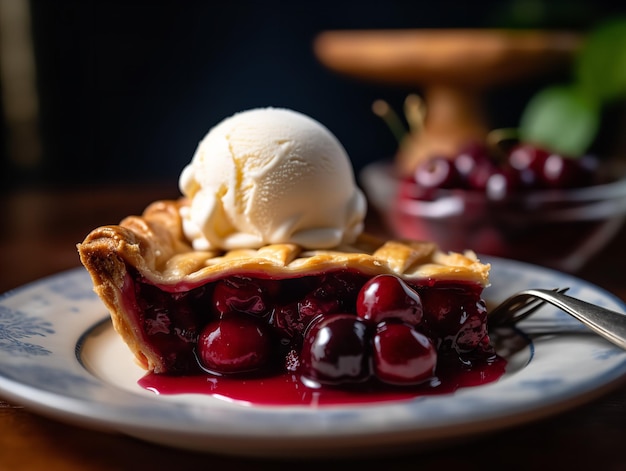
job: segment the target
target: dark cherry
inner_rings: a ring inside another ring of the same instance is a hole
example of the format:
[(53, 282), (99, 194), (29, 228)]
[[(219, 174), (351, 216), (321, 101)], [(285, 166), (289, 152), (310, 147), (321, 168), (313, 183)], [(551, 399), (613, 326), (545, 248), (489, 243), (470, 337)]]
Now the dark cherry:
[(470, 315), (460, 328), (456, 336), (455, 343), (455, 347), (458, 353), (460, 354), (476, 350), (482, 343), (483, 339), (488, 338), (487, 328), (483, 318), (479, 313), (474, 315)]
[(386, 383), (402, 385), (418, 384), (428, 380), (434, 376), (437, 360), (437, 352), (431, 340), (411, 326), (403, 323), (386, 322), (380, 324), (374, 337), (373, 367), (376, 378)]
[(457, 187), (459, 183), (459, 176), (456, 167), (451, 159), (444, 157), (433, 157), (418, 165), (414, 173), (414, 178), (418, 186), (429, 189), (444, 189)]
[(398, 198), (431, 201), (437, 198), (437, 189), (465, 189), (483, 192), (490, 201), (501, 201), (523, 190), (542, 189), (565, 189), (589, 186), (593, 184), (597, 173), (598, 161), (592, 156), (584, 156), (580, 158), (572, 158), (555, 153), (529, 143), (520, 143), (509, 149), (502, 149), (498, 155), (491, 153), (486, 144), (478, 142), (471, 142), (450, 158), (435, 156), (419, 165), (416, 169), (412, 179), (404, 179), (401, 183)]
[[(288, 343), (295, 342), (299, 345), (302, 337), (309, 324), (319, 316), (345, 312), (354, 312), (354, 307), (359, 289), (367, 278), (345, 271), (338, 271), (331, 274), (322, 275), (308, 280), (300, 279), (288, 285), (282, 294), (273, 298), (275, 302), (269, 322), (276, 329), (281, 340)], [(292, 301), (285, 303), (285, 299)]]
[(489, 151), (486, 145), (480, 142), (472, 142), (462, 147), (457, 155), (452, 159), (459, 176), (462, 180), (467, 181), (470, 175), (474, 172), (476, 168), (492, 161)]
[(302, 316), (309, 318), (322, 314), (329, 314), (341, 312), (345, 312), (353, 306), (359, 289), (360, 284), (355, 283), (355, 278), (343, 272), (337, 272), (330, 275), (324, 275), (320, 280), (320, 284), (306, 295), (299, 304), (299, 310)]
[(240, 277), (231, 277), (217, 282), (213, 293), (213, 304), (219, 314), (223, 314), (234, 311), (244, 313), (258, 315), (263, 315), (269, 313), (265, 294), (257, 282), (248, 278)]
[(489, 176), (485, 184), (485, 192), (488, 198), (495, 201), (503, 200), (516, 193), (522, 187), (521, 174), (511, 167), (507, 166), (496, 170)]
[(419, 330), (434, 341), (439, 353), (454, 354), (465, 357), (468, 353), (473, 352), (480, 354), (485, 341), (489, 340), (487, 329), (487, 308), (484, 300), (478, 299), (470, 294), (461, 291), (447, 290), (430, 290), (427, 297), (423, 296), (424, 311), (429, 314), (424, 318)]
[(291, 303), (275, 305), (269, 320), (269, 325), (275, 329), (282, 342), (286, 344), (291, 343), (298, 335), (302, 335), (309, 324), (310, 320), (305, 319), (300, 315), (297, 302), (291, 302)]
[(374, 277), (365, 283), (359, 292), (356, 302), (356, 312), (359, 317), (377, 323), (390, 319), (396, 319), (411, 325), (416, 326), (421, 322), (423, 315), (422, 301), (418, 293), (397, 276), (386, 274), (382, 274)]
[(483, 191), (487, 188), (488, 182), (491, 176), (498, 172), (499, 169), (495, 163), (489, 160), (485, 160), (478, 163), (467, 176), (466, 181), (466, 187), (473, 190)]
[(597, 169), (597, 163), (589, 156), (584, 156), (580, 158), (573, 158), (556, 153), (552, 153), (529, 144), (525, 144), (516, 147), (509, 156), (509, 164), (518, 170), (526, 187), (553, 188), (561, 189), (587, 186), (593, 184), (593, 176)]
[(591, 185), (595, 168), (585, 166), (587, 160), (583, 159), (582, 160), (569, 158), (556, 154), (551, 154), (545, 161), (539, 178), (544, 185), (549, 188), (572, 188)]
[(221, 374), (241, 373), (255, 371), (260, 369), (267, 365), (272, 356), (273, 343), (271, 335), (266, 324), (258, 318), (245, 314), (229, 314), (217, 320), (212, 321), (203, 328), (198, 339), (197, 352), (199, 362), (208, 371)]
[(268, 323), (275, 329), (282, 343), (286, 345), (294, 342), (299, 343), (305, 331), (311, 322), (318, 315), (313, 315), (309, 316), (305, 315), (300, 311), (298, 302), (293, 302), (282, 305), (275, 305)]
[(366, 381), (371, 375), (371, 332), (367, 323), (353, 314), (334, 314), (320, 319), (312, 325), (306, 334), (300, 356), (301, 375), (305, 384), (313, 387), (325, 384), (336, 385), (350, 383), (358, 383)]
[(551, 154), (550, 152), (542, 148), (529, 144), (520, 144), (512, 149), (508, 157), (509, 164), (514, 168), (521, 171), (524, 170), (529, 170), (537, 174), (541, 173), (546, 160)]

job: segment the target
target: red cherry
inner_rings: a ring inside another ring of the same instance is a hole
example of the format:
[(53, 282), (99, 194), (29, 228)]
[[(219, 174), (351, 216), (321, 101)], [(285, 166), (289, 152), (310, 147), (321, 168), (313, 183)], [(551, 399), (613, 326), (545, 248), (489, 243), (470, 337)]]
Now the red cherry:
[(217, 311), (222, 314), (234, 311), (243, 313), (259, 315), (266, 315), (269, 311), (267, 305), (266, 296), (262, 288), (254, 281), (248, 278), (242, 277), (232, 277), (221, 280), (216, 283), (213, 295), (213, 303)]
[(396, 319), (411, 325), (418, 325), (423, 317), (423, 311), (421, 299), (418, 293), (397, 276), (384, 274), (372, 278), (365, 283), (358, 294), (356, 305), (357, 316), (377, 323), (389, 319)]
[(423, 382), (434, 376), (437, 359), (437, 355), (434, 345), (430, 339), (409, 325), (401, 323), (382, 323), (378, 328), (374, 338), (374, 344), (373, 365), (374, 373), (378, 379), (384, 382), (394, 384), (415, 384)]
[(267, 327), (258, 319), (245, 314), (237, 315), (233, 314), (211, 322), (203, 328), (198, 340), (197, 351), (198, 358), (202, 366), (209, 371), (220, 374), (238, 373), (254, 371), (259, 369), (266, 365), (272, 355), (272, 340)]

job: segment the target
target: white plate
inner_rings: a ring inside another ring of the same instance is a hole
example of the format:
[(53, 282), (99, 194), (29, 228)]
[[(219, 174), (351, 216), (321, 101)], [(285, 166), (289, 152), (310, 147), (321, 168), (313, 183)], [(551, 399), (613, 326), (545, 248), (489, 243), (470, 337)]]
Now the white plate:
[[(89, 277), (81, 267), (33, 283), (5, 294), (0, 300), (0, 396), (58, 420), (104, 431), (119, 432), (151, 442), (192, 450), (252, 456), (327, 456), (332, 454), (367, 453), (409, 446), (413, 450), (508, 427), (551, 415), (587, 401), (604, 393), (626, 374), (626, 352), (585, 331), (572, 333), (570, 327), (579, 325), (565, 314), (546, 306), (528, 321), (537, 325), (549, 324), (568, 331), (562, 334), (537, 336), (529, 346), (510, 356), (510, 370), (496, 383), (463, 389), (448, 395), (418, 397), (413, 400), (366, 405), (310, 407), (249, 406), (200, 395), (158, 396), (139, 387), (136, 382), (142, 375), (126, 348), (112, 331), (105, 308), (93, 293)], [(513, 261), (485, 257), (492, 265), (492, 286), (484, 292), (488, 302), (498, 302), (515, 291), (530, 287), (569, 287), (571, 295), (626, 313), (626, 304), (595, 286), (568, 275)]]

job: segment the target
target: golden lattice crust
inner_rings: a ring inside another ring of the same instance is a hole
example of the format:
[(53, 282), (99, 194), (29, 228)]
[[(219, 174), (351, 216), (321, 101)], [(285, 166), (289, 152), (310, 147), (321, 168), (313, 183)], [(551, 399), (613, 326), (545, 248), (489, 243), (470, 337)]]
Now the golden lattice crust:
[(457, 253), (442, 253), (433, 242), (383, 240), (365, 234), (361, 235), (354, 244), (341, 246), (331, 250), (304, 250), (295, 244), (275, 244), (256, 249), (240, 249), (227, 252), (209, 251), (194, 251), (184, 236), (179, 211), (180, 206), (186, 204), (184, 198), (176, 201), (161, 201), (151, 204), (141, 216), (129, 216), (118, 225), (102, 226), (92, 231), (78, 247), (81, 260), (92, 275), (96, 272), (97, 277), (111, 275), (108, 260), (114, 256), (137, 269), (145, 278), (159, 285), (195, 284), (235, 273), (263, 273), (280, 278), (318, 273), (339, 268), (352, 268), (368, 274), (391, 273), (410, 279), (428, 278), (472, 281), (487, 286), (490, 266), (479, 261), (473, 252)]
[(226, 276), (239, 274), (267, 276), (280, 279), (315, 274), (342, 268), (353, 269), (369, 275), (391, 273), (409, 279), (464, 280), (487, 286), (490, 266), (479, 261), (473, 252), (459, 253), (443, 253), (432, 242), (381, 240), (364, 234), (353, 244), (330, 250), (304, 250), (295, 244), (275, 244), (252, 250), (243, 249), (226, 252), (208, 251), (195, 251), (184, 236), (179, 209), (188, 202), (182, 199), (156, 202), (147, 207), (142, 216), (129, 216), (118, 225), (103, 226), (93, 230), (78, 247), (81, 261), (92, 277), (94, 289), (109, 309), (114, 326), (144, 367), (150, 368), (158, 359), (151, 359), (139, 343), (141, 337), (124, 312), (123, 290), (129, 266), (135, 268), (145, 279), (170, 291), (182, 290)]

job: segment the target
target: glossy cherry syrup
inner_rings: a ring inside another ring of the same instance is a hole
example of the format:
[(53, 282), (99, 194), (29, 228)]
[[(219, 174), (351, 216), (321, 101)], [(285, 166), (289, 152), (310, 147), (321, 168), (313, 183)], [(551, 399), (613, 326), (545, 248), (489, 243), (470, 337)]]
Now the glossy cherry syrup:
[(439, 364), (435, 377), (427, 382), (418, 385), (398, 387), (376, 383), (361, 383), (352, 387), (335, 388), (331, 387), (310, 388), (303, 383), (296, 374), (284, 373), (265, 377), (237, 378), (233, 377), (205, 375), (173, 376), (150, 373), (141, 378), (138, 383), (141, 387), (162, 395), (183, 394), (203, 394), (237, 403), (264, 406), (325, 406), (372, 403), (408, 400), (421, 396), (443, 394), (449, 394), (461, 388), (484, 385), (498, 380), (505, 373), (506, 361), (497, 355), (487, 362), (467, 368), (460, 364)]
[(335, 404), (407, 399), (417, 395), (450, 393), (461, 387), (475, 386), (497, 380), (504, 372), (506, 361), (497, 356), (490, 343), (486, 323), (486, 306), (481, 298), (482, 286), (468, 282), (421, 280), (409, 283), (393, 275), (380, 275), (372, 278), (350, 270), (339, 270), (334, 272), (285, 280), (279, 280), (234, 276), (197, 286), (158, 287), (136, 276), (131, 277), (131, 301), (137, 324), (144, 332), (145, 340), (163, 360), (157, 369), (140, 380), (140, 386), (160, 394), (200, 393), (253, 404)]

